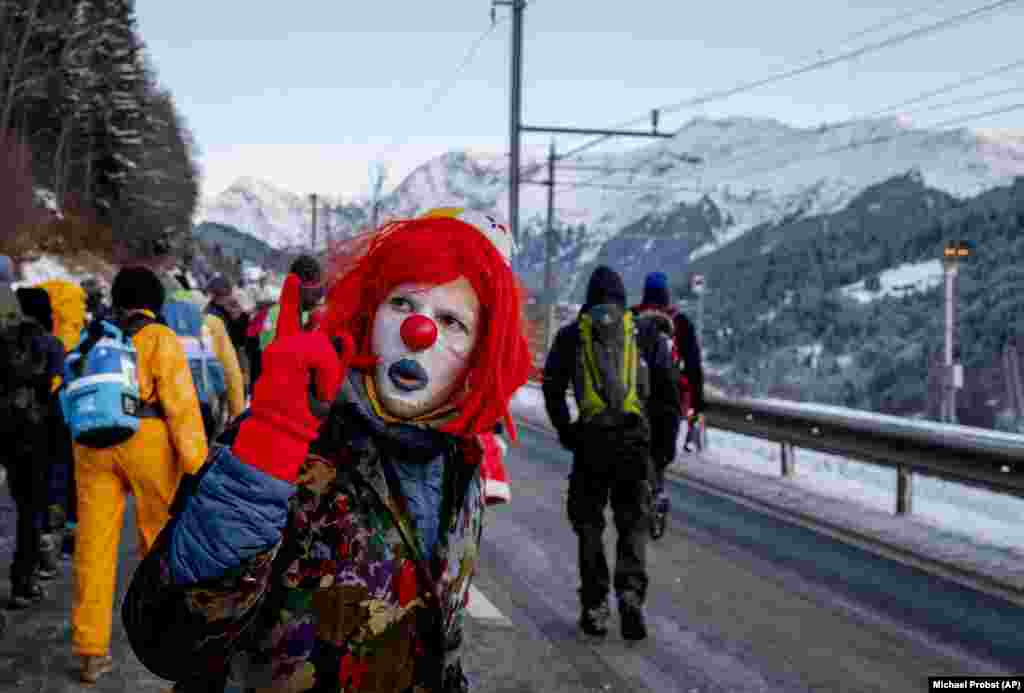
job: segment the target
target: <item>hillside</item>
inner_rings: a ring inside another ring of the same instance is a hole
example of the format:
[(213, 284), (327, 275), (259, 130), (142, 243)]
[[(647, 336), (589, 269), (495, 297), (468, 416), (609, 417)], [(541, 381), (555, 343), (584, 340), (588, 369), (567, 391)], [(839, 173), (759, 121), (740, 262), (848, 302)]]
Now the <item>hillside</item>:
[(696, 260), (692, 269), (706, 273), (711, 290), (706, 296), (706, 348), (728, 382), (749, 393), (767, 393), (892, 413), (934, 415), (934, 393), (929, 393), (929, 367), (942, 348), (943, 300), (939, 259), (946, 242), (963, 239), (973, 246), (971, 258), (963, 263), (959, 285), (961, 319), (959, 347), (967, 374), (967, 391), (961, 401), (961, 420), (992, 427), (1008, 405), (1000, 358), (1009, 339), (1024, 335), (1024, 188), (1024, 178), (965, 201), (927, 187), (917, 175), (908, 175), (869, 188), (840, 213), (797, 219), (785, 227), (761, 226), (724, 249)]
[(241, 259), (246, 263), (262, 266), (268, 266), (274, 261), (274, 257), (277, 252), (268, 244), (255, 236), (244, 233), (231, 226), (210, 222), (204, 222), (194, 228), (193, 235), (200, 243), (221, 247), (224, 253)]

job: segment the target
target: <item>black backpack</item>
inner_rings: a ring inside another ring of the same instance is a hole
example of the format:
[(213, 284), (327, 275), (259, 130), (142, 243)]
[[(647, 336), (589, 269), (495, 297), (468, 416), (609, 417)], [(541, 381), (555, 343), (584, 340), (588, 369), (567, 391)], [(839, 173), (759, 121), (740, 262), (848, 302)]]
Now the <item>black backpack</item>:
[[(0, 287), (0, 430), (8, 434), (24, 430), (26, 426), (36, 426), (44, 422), (48, 413), (47, 394), (51, 385), (46, 380), (46, 357), (41, 338), (46, 335), (46, 330), (39, 322), (26, 316), (21, 309), (13, 289), (7, 285)], [(14, 435), (11, 440), (18, 441), (25, 437)]]

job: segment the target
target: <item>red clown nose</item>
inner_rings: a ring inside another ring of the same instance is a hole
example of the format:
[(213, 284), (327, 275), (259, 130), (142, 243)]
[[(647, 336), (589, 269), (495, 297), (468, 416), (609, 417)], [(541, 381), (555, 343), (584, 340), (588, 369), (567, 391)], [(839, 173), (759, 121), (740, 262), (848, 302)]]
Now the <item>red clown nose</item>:
[(422, 351), (431, 347), (436, 341), (438, 334), (438, 329), (435, 322), (424, 315), (417, 314), (409, 317), (402, 323), (400, 333), (403, 341), (412, 351)]

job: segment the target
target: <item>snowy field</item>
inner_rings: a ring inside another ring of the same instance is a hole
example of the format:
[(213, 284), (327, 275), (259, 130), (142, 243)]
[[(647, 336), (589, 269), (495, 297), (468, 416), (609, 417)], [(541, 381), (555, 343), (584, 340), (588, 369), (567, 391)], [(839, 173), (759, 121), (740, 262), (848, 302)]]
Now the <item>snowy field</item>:
[(841, 289), (842, 293), (862, 303), (867, 303), (888, 296), (901, 297), (910, 293), (923, 292), (941, 284), (943, 280), (943, 270), (941, 260), (936, 259), (917, 263), (907, 263), (884, 271), (879, 274), (880, 290), (873, 292), (867, 289), (864, 280), (846, 286)]
[[(1021, 551), (1024, 547), (1024, 499), (986, 491), (915, 474), (913, 480), (913, 515), (915, 519), (948, 532), (962, 535), (978, 543)], [(895, 507), (896, 474), (894, 470), (805, 449), (796, 449), (793, 483), (812, 492), (854, 502), (873, 509), (891, 513)], [(780, 445), (765, 440), (710, 428), (707, 434), (709, 448), (722, 463), (745, 471), (776, 478), (780, 475)], [(513, 401), (513, 414), (538, 424), (549, 425), (540, 388), (528, 386), (520, 390)]]

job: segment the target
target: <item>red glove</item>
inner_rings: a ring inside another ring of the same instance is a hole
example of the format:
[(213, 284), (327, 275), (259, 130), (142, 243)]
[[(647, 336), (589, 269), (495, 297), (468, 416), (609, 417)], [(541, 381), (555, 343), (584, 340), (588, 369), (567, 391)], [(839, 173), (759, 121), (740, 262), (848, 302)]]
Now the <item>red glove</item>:
[(275, 340), (285, 336), (302, 333), (301, 300), (300, 294), (301, 280), (296, 274), (289, 274), (286, 278), (279, 299), (279, 310), (275, 330)]
[(262, 373), (255, 386), (249, 416), (242, 424), (232, 450), (242, 461), (287, 482), (294, 483), (299, 468), (307, 456), (309, 445), (316, 438), (322, 421), (311, 412), (309, 399), (311, 379), (318, 399), (329, 404), (336, 397), (344, 369), (340, 358), (326, 334), (315, 332), (276, 338), (264, 353)]
[(328, 404), (333, 402), (354, 351), (351, 337), (343, 337), (340, 355), (326, 334), (321, 332), (302, 332), (298, 320), (291, 314), (298, 311), (298, 277), (289, 276), (283, 290), (276, 337), (263, 353), (262, 373), (255, 386), (249, 417), (242, 423), (232, 450), (243, 461), (281, 480), (294, 484), (299, 468), (306, 458), (310, 444), (317, 436), (322, 421), (310, 409), (311, 383), (315, 389), (316, 399)]

